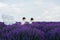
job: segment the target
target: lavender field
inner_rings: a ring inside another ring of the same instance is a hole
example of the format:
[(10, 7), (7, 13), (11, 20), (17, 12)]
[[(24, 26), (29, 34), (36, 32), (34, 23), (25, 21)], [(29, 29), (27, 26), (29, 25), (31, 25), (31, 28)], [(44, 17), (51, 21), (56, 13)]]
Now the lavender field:
[(20, 22), (18, 22), (14, 23), (16, 24), (10, 25), (6, 25), (2, 22), (0, 22), (0, 40), (60, 40), (60, 22), (33, 22), (32, 24), (26, 23), (23, 25), (22, 26)]

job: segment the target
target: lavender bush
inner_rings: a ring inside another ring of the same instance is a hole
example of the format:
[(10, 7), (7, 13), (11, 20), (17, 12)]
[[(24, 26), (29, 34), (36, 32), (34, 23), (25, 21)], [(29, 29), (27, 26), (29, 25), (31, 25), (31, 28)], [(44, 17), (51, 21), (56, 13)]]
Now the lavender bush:
[(27, 23), (23, 25), (22, 26), (20, 22), (18, 22), (14, 23), (16, 24), (11, 25), (7, 25), (2, 22), (0, 22), (0, 40), (60, 40), (60, 22), (34, 22), (31, 24)]

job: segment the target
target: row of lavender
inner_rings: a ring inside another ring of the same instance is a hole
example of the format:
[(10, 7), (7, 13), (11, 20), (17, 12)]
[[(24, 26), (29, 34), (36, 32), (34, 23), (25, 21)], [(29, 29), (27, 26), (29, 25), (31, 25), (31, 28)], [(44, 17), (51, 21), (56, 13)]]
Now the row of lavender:
[(6, 25), (2, 22), (0, 22), (0, 40), (60, 40), (60, 22), (33, 22), (32, 24), (26, 23), (23, 25), (22, 26), (20, 22), (18, 22), (14, 23), (16, 24), (10, 25)]

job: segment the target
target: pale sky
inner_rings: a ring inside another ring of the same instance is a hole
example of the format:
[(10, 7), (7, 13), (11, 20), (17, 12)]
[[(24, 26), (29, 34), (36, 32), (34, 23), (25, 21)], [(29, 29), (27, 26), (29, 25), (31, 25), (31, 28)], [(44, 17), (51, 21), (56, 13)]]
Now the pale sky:
[(36, 20), (34, 21), (60, 21), (60, 0), (0, 0), (0, 21), (3, 21), (2, 16), (3, 14), (12, 15), (15, 19), (17, 21), (23, 20), (20, 18), (24, 17), (28, 18), (26, 19), (27, 21), (30, 20), (31, 16), (32, 17)]

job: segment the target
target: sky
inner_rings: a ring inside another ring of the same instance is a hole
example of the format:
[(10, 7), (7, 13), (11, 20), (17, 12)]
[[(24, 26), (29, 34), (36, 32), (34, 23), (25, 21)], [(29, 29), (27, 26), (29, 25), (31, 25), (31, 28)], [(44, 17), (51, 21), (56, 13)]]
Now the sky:
[(60, 21), (60, 0), (0, 0), (0, 21), (3, 21), (2, 15), (5, 14), (5, 15), (9, 15), (13, 16), (15, 21), (19, 21), (18, 22), (22, 20), (22, 17), (26, 17), (26, 21), (30, 21), (30, 18), (33, 17), (34, 19), (34, 21), (56, 21), (54, 22), (59, 21)]

